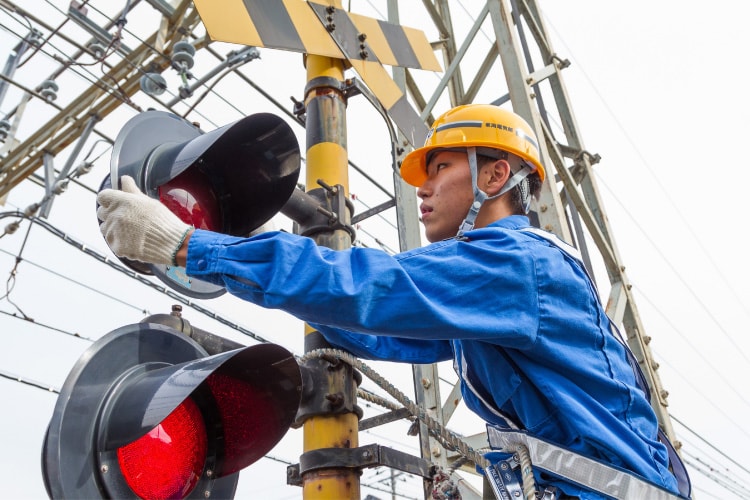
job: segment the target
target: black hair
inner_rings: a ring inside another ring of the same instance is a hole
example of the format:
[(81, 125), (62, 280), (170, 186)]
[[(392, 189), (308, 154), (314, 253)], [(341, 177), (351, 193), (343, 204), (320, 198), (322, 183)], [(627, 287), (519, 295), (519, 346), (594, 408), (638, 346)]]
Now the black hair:
[[(515, 215), (526, 215), (524, 208), (524, 203), (520, 184), (509, 191), (509, 202), (511, 210)], [(528, 184), (529, 191), (532, 197), (538, 197), (541, 190), (542, 181), (537, 170), (526, 177)], [(479, 171), (487, 163), (496, 161), (498, 159), (479, 154), (477, 156), (477, 167)]]

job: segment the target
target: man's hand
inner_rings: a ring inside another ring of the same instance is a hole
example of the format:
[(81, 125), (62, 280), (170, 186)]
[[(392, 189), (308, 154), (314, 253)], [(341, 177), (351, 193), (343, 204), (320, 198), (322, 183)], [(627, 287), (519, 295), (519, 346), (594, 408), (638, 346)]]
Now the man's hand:
[(126, 176), (121, 179), (122, 191), (107, 189), (100, 192), (97, 198), (98, 205), (97, 216), (102, 222), (100, 228), (110, 248), (117, 256), (152, 264), (176, 265), (175, 258), (177, 252), (193, 228), (183, 222), (160, 202), (141, 193), (131, 177)]

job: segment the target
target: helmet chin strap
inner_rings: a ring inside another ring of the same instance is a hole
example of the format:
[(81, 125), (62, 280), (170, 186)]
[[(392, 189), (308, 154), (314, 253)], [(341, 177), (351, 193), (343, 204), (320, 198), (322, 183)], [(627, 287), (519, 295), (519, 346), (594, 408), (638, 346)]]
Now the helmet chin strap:
[[(524, 161), (520, 169), (512, 175), (498, 193), (489, 197), (477, 187), (478, 171), (476, 147), (467, 147), (467, 153), (472, 181), (474, 199), (468, 213), (459, 228), (456, 238), (463, 238), (465, 232), (473, 229), (476, 219), (481, 208), (485, 201), (497, 198), (501, 196), (524, 181), (529, 174), (534, 170)], [(524, 205), (524, 209), (527, 213), (530, 205), (530, 195), (527, 182), (524, 182), (520, 187)]]

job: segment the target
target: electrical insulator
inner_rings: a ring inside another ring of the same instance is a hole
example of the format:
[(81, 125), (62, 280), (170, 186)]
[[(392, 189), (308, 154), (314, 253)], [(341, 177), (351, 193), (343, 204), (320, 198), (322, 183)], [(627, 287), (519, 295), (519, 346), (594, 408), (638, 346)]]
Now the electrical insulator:
[(166, 79), (160, 73), (147, 73), (140, 78), (140, 87), (142, 91), (151, 96), (158, 96), (164, 93), (167, 87)]
[(173, 50), (171, 61), (178, 70), (191, 69), (194, 64), (194, 60), (195, 48), (189, 42), (183, 41), (175, 43)]
[(59, 87), (54, 80), (44, 80), (40, 86), (39, 94), (44, 97), (47, 102), (51, 102), (56, 100)]
[(93, 56), (98, 59), (102, 57), (105, 53), (106, 48), (101, 44), (97, 42), (92, 42), (88, 47), (88, 49)]

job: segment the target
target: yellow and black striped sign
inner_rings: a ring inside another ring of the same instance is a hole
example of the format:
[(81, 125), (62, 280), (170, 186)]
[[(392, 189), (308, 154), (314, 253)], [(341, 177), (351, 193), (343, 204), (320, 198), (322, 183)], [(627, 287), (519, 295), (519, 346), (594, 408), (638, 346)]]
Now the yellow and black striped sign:
[(422, 31), (351, 13), (315, 1), (293, 0), (193, 0), (210, 38), (219, 41), (300, 52), (347, 60), (380, 101), (396, 124), (413, 146), (422, 146), (428, 129), (385, 69), (382, 64), (437, 71), (441, 69), (429, 43)]
[[(215, 40), (254, 46), (279, 49), (345, 59), (355, 56), (359, 59), (359, 35), (365, 34), (370, 56), (383, 64), (436, 71), (442, 71), (427, 39), (422, 31), (355, 14), (351, 14), (314, 1), (294, 0), (193, 0), (210, 37)], [(331, 38), (331, 34), (347, 30), (355, 53), (351, 54), (344, 53)], [(331, 22), (324, 24), (319, 20), (318, 10), (331, 16)], [(353, 28), (353, 31), (343, 21), (347, 17)]]

